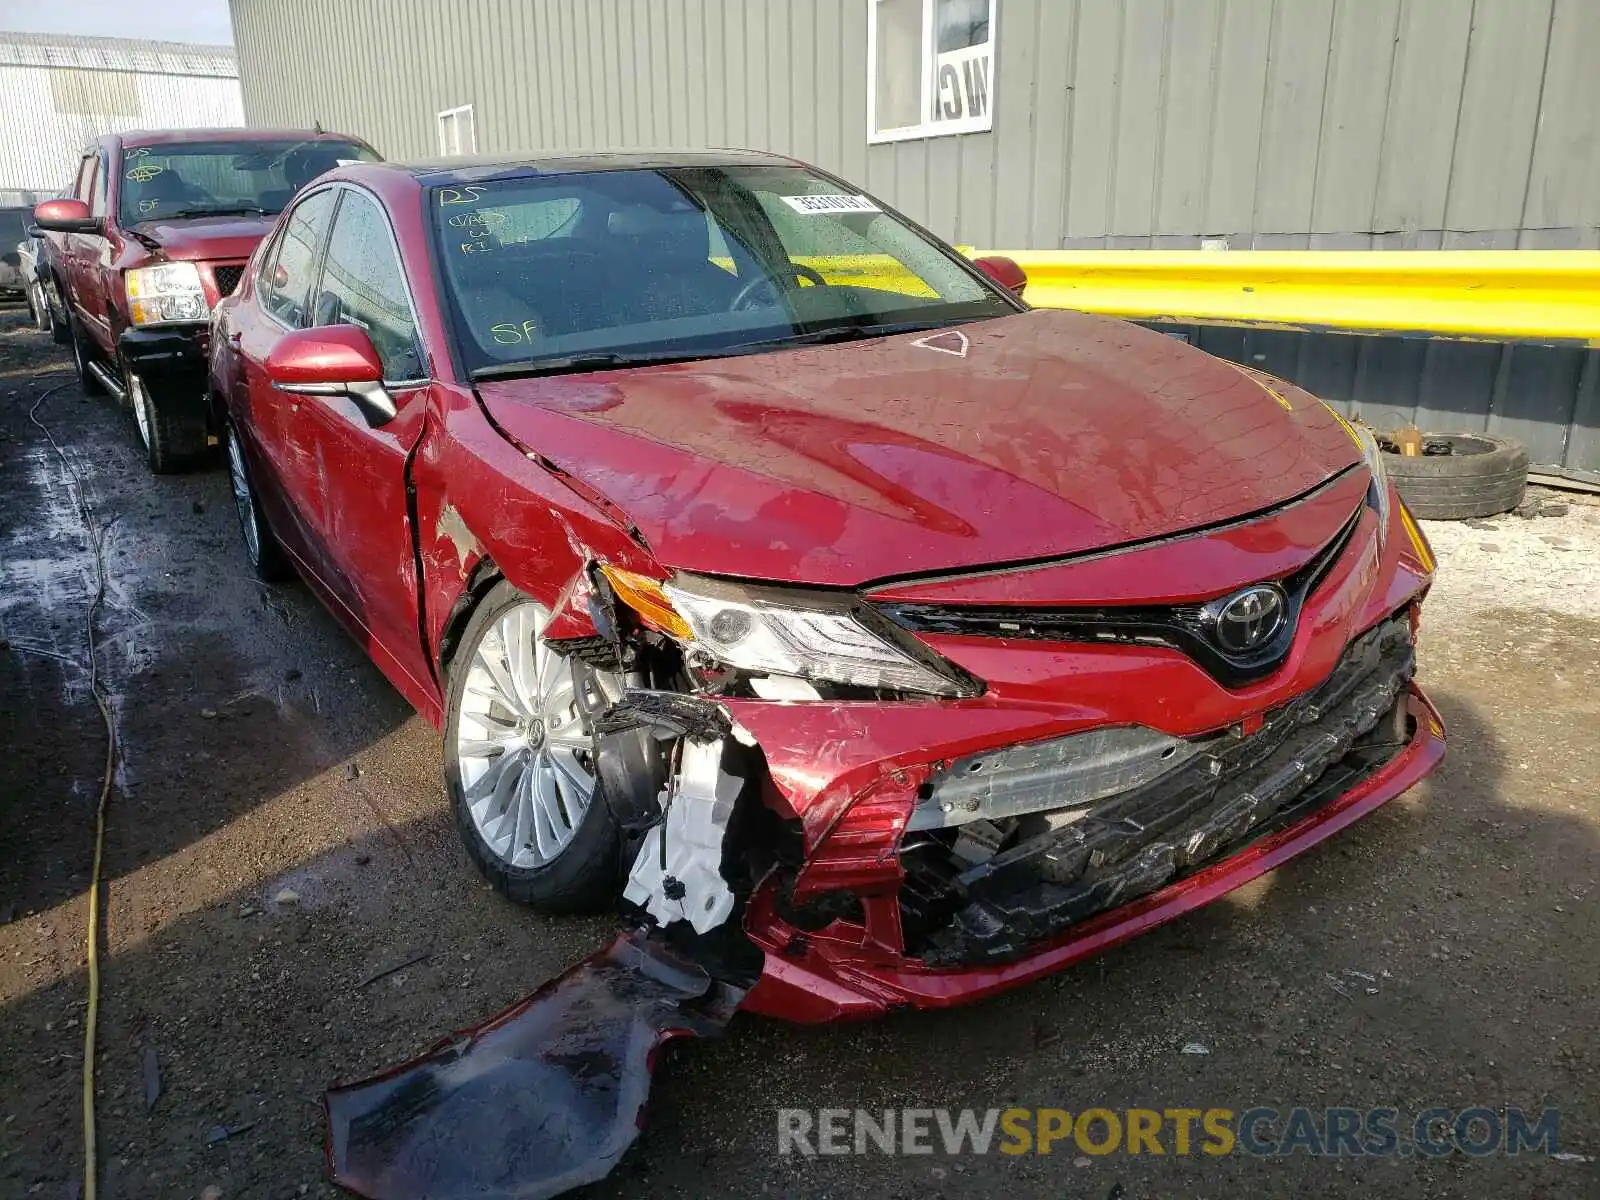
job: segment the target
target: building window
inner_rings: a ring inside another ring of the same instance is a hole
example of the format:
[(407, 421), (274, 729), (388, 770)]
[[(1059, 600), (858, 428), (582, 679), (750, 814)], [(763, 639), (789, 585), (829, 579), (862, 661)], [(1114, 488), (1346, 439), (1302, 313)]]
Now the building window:
[(996, 0), (869, 0), (868, 61), (868, 142), (882, 142), (991, 130), (994, 86), (994, 41)]
[(473, 106), (468, 104), (440, 112), (437, 117), (439, 152), (445, 156), (456, 156), (476, 153), (477, 149)]

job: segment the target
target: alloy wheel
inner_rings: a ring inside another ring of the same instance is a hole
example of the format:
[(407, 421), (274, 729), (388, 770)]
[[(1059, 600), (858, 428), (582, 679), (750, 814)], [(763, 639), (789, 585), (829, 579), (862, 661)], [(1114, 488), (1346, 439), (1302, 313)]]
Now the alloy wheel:
[[(455, 747), (464, 799), (475, 827), (491, 853), (513, 868), (545, 867), (567, 850), (595, 798), (593, 742), (582, 713), (603, 701), (594, 693), (603, 687), (602, 676), (549, 649), (541, 636), (550, 616), (532, 601), (521, 601), (504, 610), (472, 651), (457, 726)], [(581, 698), (579, 688), (591, 690)]]
[(142, 442), (148, 450), (150, 444), (150, 417), (146, 390), (140, 377), (129, 374), (128, 379), (128, 390)]
[(251, 564), (259, 564), (261, 553), (259, 531), (250, 486), (241, 448), (237, 435), (230, 426), (227, 435), (230, 480), (243, 535)]

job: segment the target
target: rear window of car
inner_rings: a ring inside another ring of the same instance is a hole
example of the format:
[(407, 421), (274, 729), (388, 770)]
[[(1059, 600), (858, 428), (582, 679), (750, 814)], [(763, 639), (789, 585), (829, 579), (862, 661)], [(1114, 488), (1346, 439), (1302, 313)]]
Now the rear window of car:
[(352, 142), (323, 139), (287, 139), (173, 143), (124, 149), (121, 171), (118, 213), (124, 226), (144, 221), (219, 215), (274, 214), (281, 212), (300, 188), (323, 173), (353, 161), (376, 161), (378, 156), (368, 148)]

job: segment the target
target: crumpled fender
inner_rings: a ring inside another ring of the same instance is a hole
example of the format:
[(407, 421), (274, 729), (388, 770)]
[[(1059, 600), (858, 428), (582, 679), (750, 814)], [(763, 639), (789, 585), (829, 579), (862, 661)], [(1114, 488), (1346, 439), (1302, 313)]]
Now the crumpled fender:
[(629, 932), (487, 1023), (448, 1037), (422, 1056), (365, 1081), (333, 1088), (325, 1095), (327, 1168), (334, 1183), (371, 1200), (538, 1200), (602, 1179), (639, 1135), (657, 1050), (675, 1038), (715, 1036), (727, 1025), (745, 990), (721, 981), (668, 945), (661, 933)]

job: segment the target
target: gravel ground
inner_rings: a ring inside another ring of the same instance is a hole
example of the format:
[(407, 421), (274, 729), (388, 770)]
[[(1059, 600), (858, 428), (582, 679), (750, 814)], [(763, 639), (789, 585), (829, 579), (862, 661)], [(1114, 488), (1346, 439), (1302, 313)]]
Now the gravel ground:
[[(1600, 968), (1600, 749), (1600, 508), (1573, 499), (1565, 516), (1428, 527), (1443, 566), (1423, 623), (1422, 674), (1450, 726), (1451, 752), (1435, 777), (1307, 856), (1222, 901), (1080, 968), (966, 1012), (909, 1015), (853, 1028), (800, 1029), (740, 1016), (723, 1039), (672, 1053), (659, 1073), (646, 1135), (594, 1197), (1241, 1197), (1295, 1195), (1580, 1197), (1600, 1194), (1600, 1011), (1592, 993)], [(539, 920), (490, 894), (456, 846), (439, 780), (437, 739), (299, 585), (268, 589), (247, 580), (223, 474), (152, 478), (139, 461), (128, 417), (68, 386), (39, 410), (82, 472), (105, 539), (109, 584), (99, 655), (123, 743), (108, 830), (98, 1099), (102, 1197), (331, 1197), (321, 1174), (321, 1089), (372, 1072), (502, 1008), (610, 937), (608, 919)], [(26, 412), (47, 385), (66, 379), (64, 356), (10, 315), (0, 316), (0, 946), (0, 1197), (77, 1195), (85, 902), (103, 738), (81, 667), (93, 567), (66, 476)], [(1559, 1107), (1562, 1150), (1576, 1157), (1323, 1159), (1182, 1156), (778, 1157), (778, 1107), (1285, 1107)], [(150, 1061), (161, 1089), (146, 1099)]]

